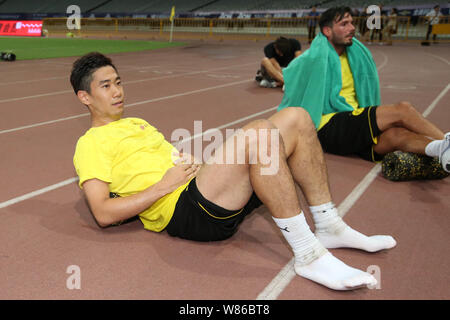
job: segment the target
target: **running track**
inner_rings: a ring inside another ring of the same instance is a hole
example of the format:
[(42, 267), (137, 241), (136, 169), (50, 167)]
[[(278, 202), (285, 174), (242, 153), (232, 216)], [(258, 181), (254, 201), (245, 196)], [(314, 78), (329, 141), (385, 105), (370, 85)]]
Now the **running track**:
[[(146, 231), (138, 221), (114, 228), (98, 229), (77, 186), (72, 160), (76, 140), (90, 127), (87, 110), (77, 100), (70, 87), (68, 77), (74, 57), (36, 61), (1, 62), (0, 109), (1, 190), (0, 195), (0, 299), (450, 299), (449, 247), (450, 180), (394, 183), (380, 177), (379, 167), (359, 159), (326, 155), (333, 198), (348, 224), (366, 234), (390, 234), (398, 241), (397, 247), (391, 250), (372, 254), (350, 249), (335, 249), (331, 252), (349, 265), (365, 270), (376, 267), (379, 272), (381, 289), (365, 289), (347, 292), (336, 292), (294, 275), (292, 268), (292, 253), (264, 206), (247, 218), (234, 238), (218, 243), (196, 243)], [(271, 116), (282, 97), (280, 89), (260, 89), (253, 80), (264, 42), (193, 42), (184, 47), (148, 52), (111, 55), (123, 79), (126, 95), (125, 116), (142, 117), (160, 130), (169, 141), (173, 130), (184, 127), (193, 133), (195, 120), (202, 120), (203, 131), (213, 128), (237, 128), (254, 119)], [(450, 49), (448, 45), (425, 47), (409, 44), (390, 47), (371, 46), (380, 75), (383, 104), (407, 100), (445, 131), (450, 131), (449, 88)], [(66, 286), (68, 266), (77, 265), (81, 272), (81, 290), (69, 290)]]

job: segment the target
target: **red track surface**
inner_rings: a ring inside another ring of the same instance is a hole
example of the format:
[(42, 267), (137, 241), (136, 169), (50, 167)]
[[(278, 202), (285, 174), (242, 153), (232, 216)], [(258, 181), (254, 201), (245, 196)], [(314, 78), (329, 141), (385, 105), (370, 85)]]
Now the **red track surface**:
[[(0, 196), (0, 299), (255, 299), (262, 293), (272, 298), (289, 299), (450, 299), (449, 247), (450, 180), (393, 183), (378, 175), (362, 194), (346, 211), (345, 220), (356, 229), (366, 234), (390, 234), (398, 241), (397, 247), (388, 251), (371, 254), (355, 250), (337, 249), (331, 252), (349, 265), (365, 270), (370, 266), (378, 266), (381, 273), (381, 289), (335, 292), (300, 277), (278, 274), (292, 258), (292, 254), (264, 205), (246, 220), (233, 238), (219, 243), (198, 243), (171, 238), (164, 232), (160, 234), (145, 231), (139, 220), (116, 228), (98, 229), (75, 182), (67, 180), (76, 177), (72, 162), (76, 141), (90, 126), (87, 110), (78, 101), (71, 90), (68, 77), (74, 57), (48, 60), (1, 63), (2, 77), (0, 84), (0, 174), (2, 182)], [(200, 42), (184, 47), (148, 52), (111, 55), (124, 81), (127, 108), (125, 116), (142, 117), (158, 128), (170, 140), (171, 131), (184, 127), (193, 133), (193, 120), (203, 120), (203, 130), (221, 126), (276, 106), (281, 100), (281, 90), (259, 88), (253, 80), (262, 52), (263, 43), (232, 42), (216, 43)], [(422, 113), (430, 104), (434, 108), (428, 117), (445, 131), (450, 131), (449, 84), (450, 47), (446, 45), (423, 47), (411, 44), (371, 48), (380, 73), (383, 104), (406, 100), (412, 102)], [(375, 165), (359, 159), (326, 155), (334, 201), (340, 205)], [(81, 290), (70, 290), (66, 288), (67, 268), (72, 265), (79, 265), (81, 272)], [(229, 126), (235, 129), (254, 119), (269, 116), (274, 110)], [(266, 288), (277, 275), (281, 282), (273, 291)], [(54, 186), (53, 190), (43, 192), (47, 186)], [(37, 196), (29, 193), (41, 190)], [(66, 181), (65, 186), (54, 185)]]

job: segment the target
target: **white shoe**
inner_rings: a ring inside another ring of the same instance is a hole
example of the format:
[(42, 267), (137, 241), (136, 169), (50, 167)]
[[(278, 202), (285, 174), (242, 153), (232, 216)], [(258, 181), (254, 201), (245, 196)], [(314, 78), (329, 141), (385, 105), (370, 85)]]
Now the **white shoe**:
[(271, 82), (266, 79), (264, 79), (262, 80), (261, 81), (259, 85), (262, 87), (269, 88), (274, 88), (276, 87), (276, 83), (275, 81)]
[(450, 173), (450, 132), (449, 132), (445, 134), (444, 142), (441, 145), (439, 156), (439, 160), (443, 168), (446, 172)]

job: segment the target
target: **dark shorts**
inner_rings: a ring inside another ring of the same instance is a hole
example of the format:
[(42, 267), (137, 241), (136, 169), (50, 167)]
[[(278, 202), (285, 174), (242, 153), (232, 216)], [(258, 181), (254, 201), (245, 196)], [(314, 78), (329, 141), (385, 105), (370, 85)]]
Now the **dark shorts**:
[(377, 125), (376, 118), (376, 107), (366, 107), (362, 113), (358, 114), (351, 112), (340, 112), (333, 116), (327, 124), (318, 131), (318, 137), (325, 152), (344, 156), (351, 155), (357, 155), (362, 158), (369, 161), (381, 161), (383, 157), (373, 150), (374, 141), (381, 133)]
[(181, 194), (177, 202), (173, 216), (166, 229), (169, 235), (185, 239), (199, 241), (216, 241), (226, 239), (230, 237), (237, 231), (238, 227), (247, 215), (262, 204), (254, 192), (247, 204), (241, 210), (231, 211), (218, 206), (204, 198), (199, 191), (196, 185), (195, 177)]

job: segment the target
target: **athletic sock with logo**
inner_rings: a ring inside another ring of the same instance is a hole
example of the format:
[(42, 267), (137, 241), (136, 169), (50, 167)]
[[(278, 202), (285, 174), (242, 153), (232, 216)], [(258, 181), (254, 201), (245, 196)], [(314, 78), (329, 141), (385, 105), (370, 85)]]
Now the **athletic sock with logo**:
[(300, 214), (289, 218), (273, 218), (278, 227), (281, 229), (283, 235), (291, 247), (294, 253), (294, 265), (295, 271), (298, 275), (316, 282), (335, 290), (349, 290), (369, 285), (376, 285), (376, 279), (371, 275), (367, 273), (349, 266), (333, 256), (318, 240), (311, 231), (302, 212)]
[(339, 215), (337, 209), (333, 203), (331, 202), (325, 204), (310, 207), (310, 210), (313, 216), (315, 227), (315, 234), (319, 241), (327, 248), (352, 248), (364, 250), (370, 252), (374, 252), (386, 249), (390, 249), (396, 245), (396, 241), (390, 236), (381, 235), (367, 236), (353, 229), (346, 224)]

